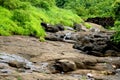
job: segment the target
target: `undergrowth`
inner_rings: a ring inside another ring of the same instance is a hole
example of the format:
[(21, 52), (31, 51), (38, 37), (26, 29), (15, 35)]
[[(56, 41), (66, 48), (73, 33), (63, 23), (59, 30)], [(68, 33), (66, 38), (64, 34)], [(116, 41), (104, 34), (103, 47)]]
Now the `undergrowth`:
[(55, 1), (53, 0), (21, 0), (0, 0), (0, 35), (8, 36), (11, 35), (27, 35), (31, 36), (40, 37), (41, 40), (44, 40), (45, 32), (40, 24), (42, 23), (40, 22), (44, 22), (52, 24), (56, 24), (60, 23), (64, 25), (71, 26), (72, 26), (74, 22), (80, 23), (84, 21), (77, 15), (68, 10), (61, 9), (57, 7), (56, 8)]
[[(66, 26), (73, 26), (74, 23), (80, 23), (85, 21), (82, 21), (88, 19), (86, 18), (103, 17), (112, 17), (116, 20), (115, 21), (114, 27), (112, 27), (116, 32), (112, 40), (115, 42), (120, 43), (120, 15), (120, 0), (0, 0), (0, 35), (8, 36), (11, 35), (25, 35), (34, 36), (40, 38), (43, 42), (44, 40), (45, 35), (46, 35), (44, 30), (40, 24), (43, 22), (49, 23), (54, 25), (55, 24), (59, 24), (59, 23)], [(85, 27), (86, 25), (88, 29), (89, 28), (92, 27), (88, 24), (84, 23)]]

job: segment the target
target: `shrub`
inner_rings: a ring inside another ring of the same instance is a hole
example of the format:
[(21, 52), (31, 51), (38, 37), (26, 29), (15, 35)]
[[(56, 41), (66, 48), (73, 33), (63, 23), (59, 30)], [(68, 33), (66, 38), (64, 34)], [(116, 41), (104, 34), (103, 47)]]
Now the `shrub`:
[(18, 25), (22, 26), (26, 23), (24, 22), (29, 22), (30, 20), (30, 15), (28, 11), (22, 10), (15, 10), (13, 13), (13, 18), (12, 16), (13, 21), (17, 22), (18, 24)]
[(45, 32), (40, 24), (42, 22), (44, 22), (52, 24), (58, 24), (60, 23), (67, 26), (72, 26), (74, 22), (79, 23), (84, 21), (77, 15), (71, 11), (70, 10), (62, 9), (59, 8), (55, 6), (55, 0), (0, 0), (0, 31), (0, 35), (28, 35), (38, 37), (40, 37), (40, 40), (43, 41), (44, 41)]
[(19, 0), (4, 0), (3, 2), (3, 6), (9, 9), (13, 9), (11, 10), (19, 8), (21, 3), (20, 2)]

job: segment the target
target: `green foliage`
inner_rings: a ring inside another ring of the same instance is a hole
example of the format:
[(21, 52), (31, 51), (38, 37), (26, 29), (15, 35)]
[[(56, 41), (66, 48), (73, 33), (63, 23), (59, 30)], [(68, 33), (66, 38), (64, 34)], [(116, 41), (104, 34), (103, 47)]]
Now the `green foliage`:
[(17, 79), (18, 80), (22, 80), (22, 79), (19, 75)]
[(119, 17), (120, 13), (120, 0), (116, 0), (112, 6), (113, 6), (115, 15), (115, 18), (120, 21), (120, 15)]
[(30, 3), (29, 2), (23, 3), (25, 2), (21, 2), (18, 0), (0, 0), (0, 5), (10, 10), (19, 9), (28, 9), (30, 7)]
[(44, 22), (52, 24), (56, 24), (60, 23), (64, 25), (71, 26), (72, 26), (74, 22), (79, 23), (84, 21), (78, 16), (71, 11), (63, 9), (58, 8), (55, 4), (55, 0), (0, 0), (0, 35), (4, 35), (8, 36), (9, 35), (28, 35), (38, 37), (40, 38), (40, 41), (45, 41), (44, 38), (45, 34), (46, 36), (45, 32), (40, 24), (42, 22)]
[(12, 34), (19, 35), (30, 35), (38, 37), (41, 37), (39, 36), (44, 37), (45, 35), (45, 33), (41, 26), (38, 25), (40, 25), (40, 21), (36, 18), (32, 15), (34, 14), (29, 13), (32, 11), (30, 10), (24, 10), (23, 8), (17, 9), (10, 11), (8, 9), (1, 7), (0, 8), (0, 18), (1, 16), (0, 21), (0, 35), (8, 35), (6, 36), (10, 35), (14, 35)]
[[(87, 17), (89, 18), (90, 17), (96, 17), (94, 16), (100, 17), (98, 16), (102, 17), (109, 16), (113, 15), (113, 11), (112, 13), (113, 9), (112, 5), (115, 0), (70, 0), (70, 1), (62, 0), (63, 1), (64, 1), (64, 6), (62, 6), (62, 8), (67, 9), (69, 9), (78, 14), (78, 15), (84, 17), (82, 18)], [(61, 1), (59, 0), (57, 0), (59, 1)]]
[(18, 0), (4, 0), (3, 6), (9, 9), (16, 9), (20, 7), (20, 1)]
[(87, 24), (86, 22), (82, 24), (88, 29), (90, 29), (92, 27), (88, 22)]
[(119, 42), (120, 44), (120, 21), (116, 21), (115, 23), (115, 27), (114, 27), (111, 29), (116, 31), (116, 32), (113, 37), (112, 40), (114, 42), (118, 44)]
[(120, 0), (115, 0), (115, 1), (112, 6), (113, 8), (113, 9), (115, 16), (116, 21), (115, 22), (114, 27), (112, 29), (116, 31), (116, 32), (113, 37), (112, 40), (113, 41), (118, 44), (119, 42), (120, 44)]
[(61, 7), (59, 8), (64, 8), (65, 4), (69, 2), (69, 0), (55, 0), (56, 4), (56, 6)]
[[(84, 19), (98, 17), (113, 17), (115, 20), (116, 21), (114, 26), (116, 26), (111, 28), (116, 31), (116, 33), (113, 38), (112, 40), (117, 43), (119, 42), (120, 44), (120, 0), (56, 0), (56, 5), (61, 8), (66, 9), (68, 9), (75, 13)], [(91, 26), (87, 24), (85, 24), (87, 27), (88, 28)]]
[(58, 25), (60, 23), (64, 25), (73, 26), (74, 21), (75, 22), (79, 23), (83, 21), (80, 17), (75, 14), (74, 15), (71, 11), (57, 8), (53, 9), (52, 9), (46, 13), (48, 14), (46, 15), (50, 15), (49, 16), (50, 23), (55, 24), (57, 23)]
[(116, 22), (115, 23), (115, 27), (111, 28), (115, 30), (116, 30), (116, 34), (114, 36), (112, 40), (117, 43), (120, 42), (120, 35), (119, 37), (120, 31), (120, 0), (0, 0), (0, 35), (28, 35), (38, 37), (40, 38), (40, 41), (44, 41), (45, 32), (40, 24), (42, 22), (44, 22), (52, 24), (60, 24), (58, 23), (68, 26), (73, 26), (74, 23), (80, 23), (82, 22), (88, 28), (92, 27), (91, 26), (91, 25), (85, 23), (84, 22), (81, 18), (81, 17), (84, 19), (96, 17), (111, 17), (115, 18)]
[(26, 22), (30, 22), (30, 15), (28, 11), (22, 10), (15, 10), (13, 13), (12, 19), (14, 19), (12, 20), (18, 23), (18, 25), (23, 26), (24, 26)]
[(45, 9), (49, 9), (50, 6), (47, 1), (39, 0), (31, 0), (31, 3), (33, 6)]

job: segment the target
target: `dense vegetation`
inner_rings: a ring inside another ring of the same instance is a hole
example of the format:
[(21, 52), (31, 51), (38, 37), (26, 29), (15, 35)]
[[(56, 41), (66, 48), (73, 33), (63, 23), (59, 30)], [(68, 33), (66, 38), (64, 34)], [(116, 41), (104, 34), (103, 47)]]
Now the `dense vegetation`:
[(40, 24), (41, 22), (45, 22), (53, 24), (57, 24), (60, 23), (64, 25), (71, 26), (76, 22), (77, 23), (84, 22), (82, 21), (88, 19), (86, 18), (103, 17), (112, 17), (116, 20), (115, 21), (114, 27), (110, 28), (116, 30), (117, 32), (113, 39), (116, 42), (120, 42), (120, 35), (119, 37), (120, 31), (120, 15), (119, 17), (120, 11), (120, 0), (0, 0), (0, 35), (11, 35), (15, 34), (24, 35), (30, 35), (43, 38), (45, 35), (45, 33)]
[[(66, 9), (69, 9), (76, 13), (78, 15), (82, 17), (82, 18), (86, 17), (86, 18), (90, 17), (88, 18), (93, 17), (97, 17), (95, 16), (100, 17), (114, 16), (113, 10), (113, 6), (112, 6), (115, 1), (116, 0), (56, 0), (57, 4), (58, 7)], [(59, 4), (61, 1), (61, 5)]]
[(82, 19), (86, 20), (87, 18), (102, 17), (112, 17), (115, 21), (114, 27), (110, 28), (116, 30), (116, 34), (114, 36), (112, 40), (118, 43), (120, 42), (120, 15), (119, 17), (120, 13), (120, 0), (56, 0), (56, 5), (60, 8), (64, 9), (68, 9), (75, 13), (81, 17), (82, 17)]
[(45, 35), (45, 33), (40, 24), (41, 22), (45, 22), (53, 24), (57, 24), (60, 23), (65, 25), (72, 26), (73, 24), (73, 22), (75, 22), (79, 23), (83, 21), (80, 17), (75, 14), (72, 13), (72, 11), (68, 10), (61, 9), (55, 6), (55, 1), (53, 0), (0, 0), (0, 35), (11, 35), (15, 34), (16, 35), (29, 35), (37, 37), (40, 37), (42, 40)]

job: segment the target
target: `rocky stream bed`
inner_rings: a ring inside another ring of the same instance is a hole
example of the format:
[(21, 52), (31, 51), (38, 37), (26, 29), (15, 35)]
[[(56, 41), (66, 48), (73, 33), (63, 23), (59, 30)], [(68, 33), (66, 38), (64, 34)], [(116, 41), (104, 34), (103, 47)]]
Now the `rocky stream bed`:
[(91, 23), (93, 27), (90, 29), (83, 28), (83, 25), (75, 25), (75, 28), (73, 29), (69, 27), (64, 30), (64, 28), (57, 24), (57, 28), (54, 28), (44, 23), (41, 25), (45, 26), (45, 30), (47, 31), (46, 41), (44, 42), (40, 42), (39, 39), (33, 37), (25, 36), (17, 36), (19, 35), (11, 36), (0, 36), (0, 80), (120, 80), (120, 52), (119, 47), (111, 42), (110, 39), (112, 35), (115, 32), (111, 31), (108, 31), (100, 26), (95, 24)]

